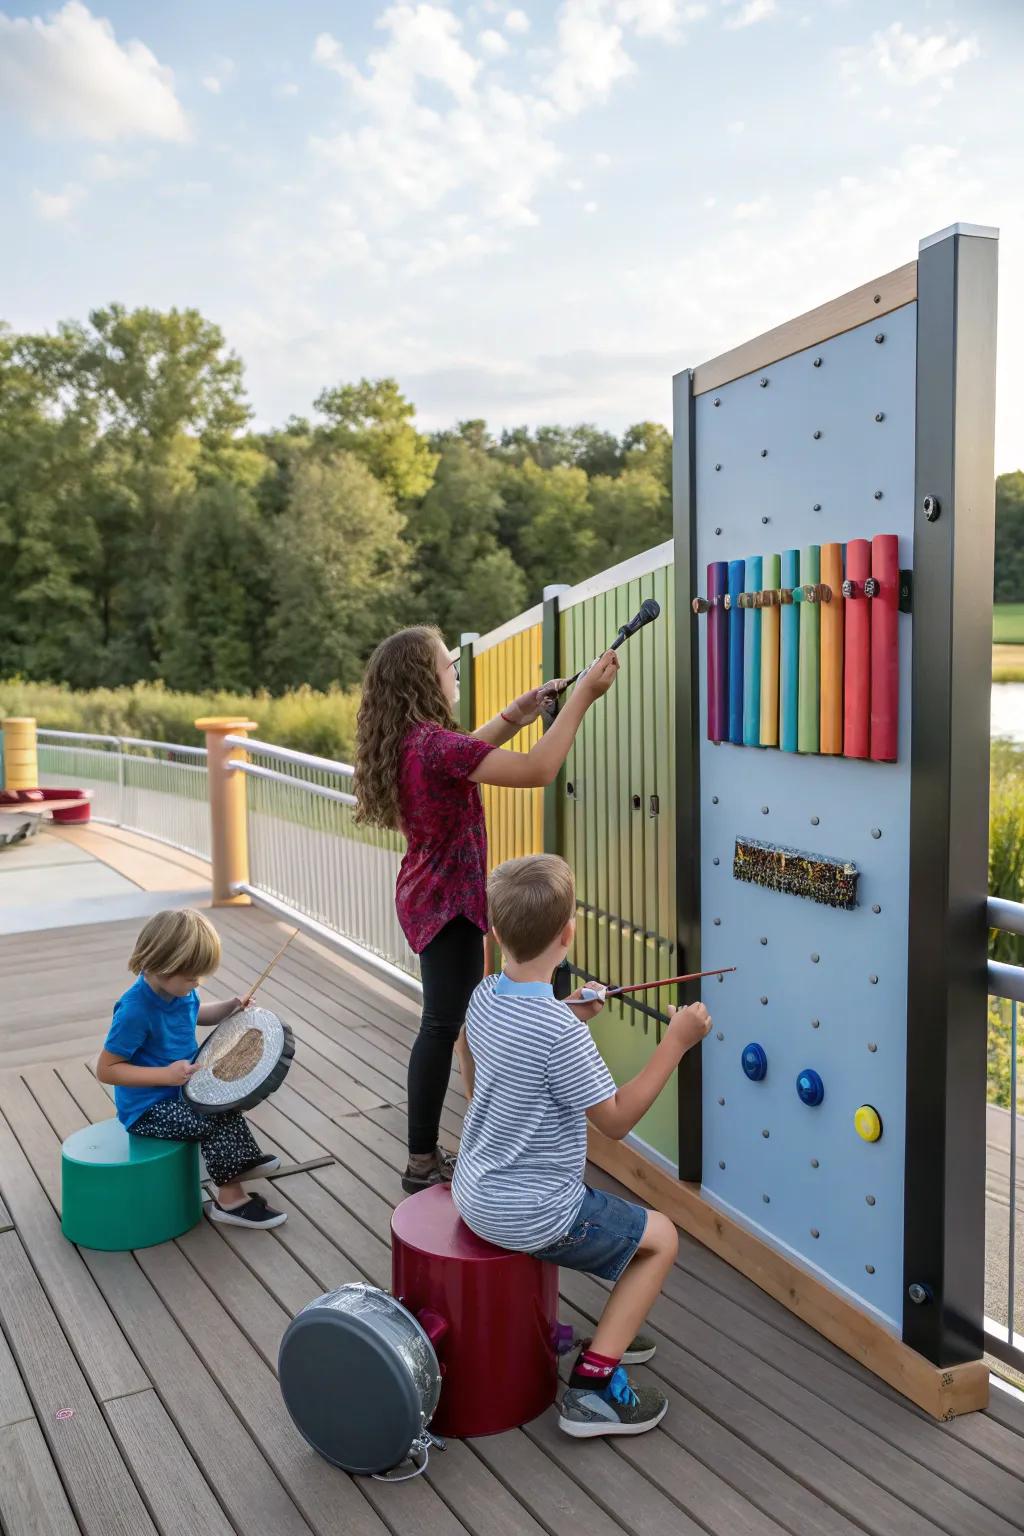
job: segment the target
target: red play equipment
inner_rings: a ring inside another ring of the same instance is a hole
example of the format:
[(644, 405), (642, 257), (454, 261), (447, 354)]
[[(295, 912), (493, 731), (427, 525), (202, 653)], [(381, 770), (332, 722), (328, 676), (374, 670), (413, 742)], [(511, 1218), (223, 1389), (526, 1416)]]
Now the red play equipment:
[(449, 1326), (434, 1338), (443, 1378), (441, 1397), (430, 1428), (441, 1436), (463, 1437), (496, 1434), (533, 1420), (554, 1402), (557, 1388), (558, 1268), (527, 1255), (498, 1249), (475, 1236), (459, 1218), (447, 1187), (439, 1184), (403, 1201), (392, 1218), (392, 1292), (415, 1315), (434, 1314)]

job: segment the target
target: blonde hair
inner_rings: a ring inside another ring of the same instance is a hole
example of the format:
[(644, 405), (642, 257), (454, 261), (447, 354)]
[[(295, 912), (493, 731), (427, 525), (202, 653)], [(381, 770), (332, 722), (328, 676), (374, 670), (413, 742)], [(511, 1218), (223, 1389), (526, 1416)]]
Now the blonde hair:
[(488, 882), (488, 898), (490, 921), (503, 950), (515, 961), (528, 962), (541, 954), (552, 944), (574, 915), (576, 902), (573, 873), (567, 863), (557, 855), (542, 854), (521, 857), (504, 862), (493, 871)]
[(380, 643), (370, 657), (365, 672), (357, 721), (355, 771), (353, 789), (357, 802), (354, 821), (400, 830), (400, 814), (398, 781), (402, 745), (412, 725), (428, 722), (456, 732), (460, 728), (450, 709), (438, 676), (438, 653), (446, 648), (440, 630), (430, 626), (414, 626), (401, 630)]
[(137, 975), (145, 971), (157, 976), (208, 976), (218, 968), (221, 956), (221, 943), (217, 931), (206, 917), (194, 909), (160, 911), (149, 919), (140, 932), (129, 962), (129, 969)]

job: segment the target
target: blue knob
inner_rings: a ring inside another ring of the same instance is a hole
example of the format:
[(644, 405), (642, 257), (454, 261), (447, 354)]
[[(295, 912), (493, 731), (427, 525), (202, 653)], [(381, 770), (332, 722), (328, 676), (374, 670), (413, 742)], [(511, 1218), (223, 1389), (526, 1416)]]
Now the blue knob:
[(796, 1080), (796, 1085), (798, 1096), (804, 1104), (813, 1107), (820, 1105), (824, 1097), (824, 1086), (820, 1075), (812, 1069), (807, 1068), (801, 1071)]
[(750, 1043), (744, 1048), (741, 1058), (742, 1069), (747, 1077), (753, 1081), (761, 1081), (767, 1074), (767, 1056), (762, 1046), (757, 1043)]

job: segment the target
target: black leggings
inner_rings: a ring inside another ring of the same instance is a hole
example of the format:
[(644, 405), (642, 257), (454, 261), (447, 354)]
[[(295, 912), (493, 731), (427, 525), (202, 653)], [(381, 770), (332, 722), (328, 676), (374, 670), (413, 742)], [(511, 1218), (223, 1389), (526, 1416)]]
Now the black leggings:
[(454, 1045), (463, 1025), (470, 996), (482, 978), (484, 962), (483, 934), (475, 924), (460, 916), (449, 922), (424, 949), (420, 956), (423, 999), (421, 1026), (410, 1057), (408, 1076), (408, 1138), (410, 1155), (431, 1154), (437, 1145), (441, 1111), (450, 1076)]

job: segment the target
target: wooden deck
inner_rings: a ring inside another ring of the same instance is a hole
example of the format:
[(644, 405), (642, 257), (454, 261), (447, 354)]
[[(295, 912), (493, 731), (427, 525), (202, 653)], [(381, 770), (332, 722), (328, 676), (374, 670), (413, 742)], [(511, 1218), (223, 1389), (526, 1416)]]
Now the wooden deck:
[[(521, 1430), (435, 1452), (427, 1477), (397, 1487), (347, 1478), (310, 1452), (287, 1418), (274, 1376), (279, 1339), (293, 1313), (319, 1293), (354, 1278), (389, 1284), (389, 1218), (401, 1191), (406, 1059), (417, 1021), (412, 1003), (312, 941), (297, 939), (266, 988), (265, 1001), (291, 1023), (298, 1046), (286, 1085), (252, 1115), (263, 1143), (289, 1164), (330, 1156), (329, 1165), (280, 1177), (266, 1192), (290, 1218), (274, 1233), (254, 1234), (201, 1225), (176, 1242), (126, 1255), (76, 1250), (62, 1238), (58, 1224), (60, 1141), (70, 1132), (113, 1111), (91, 1067), (139, 922), (130, 920), (0, 937), (0, 1526), (8, 1536), (139, 1536), (156, 1531), (172, 1536), (386, 1536), (543, 1536), (777, 1536), (925, 1536), (1003, 1536), (1024, 1529), (1024, 1402), (997, 1389), (989, 1411), (940, 1427), (907, 1405), (728, 1267), (684, 1236), (679, 1262), (652, 1317), (660, 1348), (650, 1373), (671, 1399), (663, 1427), (633, 1441), (578, 1443), (559, 1435), (552, 1412)], [(281, 925), (257, 910), (215, 912), (226, 954), (210, 995), (229, 995), (253, 979), (280, 943)], [(562, 1272), (563, 1319), (589, 1330), (605, 1299), (601, 1282)], [(445, 1112), (444, 1139), (456, 1146), (463, 1102), (455, 1078)], [(358, 1394), (359, 1382), (338, 1381), (334, 1390)]]

